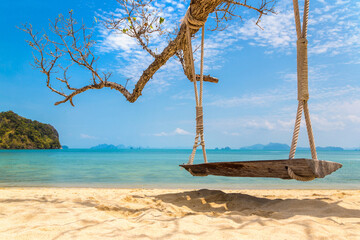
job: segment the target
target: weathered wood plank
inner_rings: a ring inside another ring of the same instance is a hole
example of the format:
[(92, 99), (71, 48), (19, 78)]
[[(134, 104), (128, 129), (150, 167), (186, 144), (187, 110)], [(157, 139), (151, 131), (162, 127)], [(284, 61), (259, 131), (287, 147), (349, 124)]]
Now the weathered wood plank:
[(302, 158), (300, 159), (271, 160), (251, 161), (223, 162), (208, 163), (189, 165), (179, 165), (195, 176), (205, 176), (209, 175), (235, 177), (265, 177), (286, 179), (290, 179), (287, 170), (289, 166), (297, 175), (305, 177), (315, 176), (317, 178), (322, 178), (342, 167), (339, 163), (320, 160), (318, 162), (311, 159), (306, 159)]

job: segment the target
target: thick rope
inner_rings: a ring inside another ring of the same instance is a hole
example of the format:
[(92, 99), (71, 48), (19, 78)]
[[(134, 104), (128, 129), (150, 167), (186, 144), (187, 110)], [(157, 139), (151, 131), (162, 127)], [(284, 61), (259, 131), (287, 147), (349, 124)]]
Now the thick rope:
[[(188, 59), (184, 62), (190, 63), (190, 69), (186, 69), (186, 72), (190, 70), (190, 74), (194, 84), (195, 97), (196, 103), (196, 134), (192, 152), (189, 158), (188, 164), (193, 164), (194, 159), (196, 152), (197, 147), (201, 145), (202, 146), (204, 162), (207, 163), (207, 159), (205, 145), (203, 130), (203, 109), (202, 105), (203, 95), (203, 81), (204, 47), (204, 26), (206, 19), (204, 21), (196, 19), (192, 16), (191, 11), (191, 7), (187, 11), (183, 21), (186, 25), (186, 36), (187, 46), (184, 47), (184, 57)], [(201, 28), (202, 27), (201, 52), (200, 77), (200, 84), (199, 95), (198, 93), (194, 62), (192, 49), (190, 28), (197, 30)]]
[(201, 123), (198, 123), (202, 125), (201, 127), (201, 131), (199, 131), (201, 135), (201, 140), (200, 145), (202, 146), (202, 150), (203, 154), (204, 162), (207, 163), (207, 157), (206, 153), (204, 137), (203, 124), (203, 110), (202, 106), (203, 98), (203, 79), (204, 61), (204, 43), (205, 29), (203, 25), (202, 29), (201, 48), (201, 55), (200, 74), (200, 96), (199, 103), (201, 107)]
[(198, 94), (196, 77), (194, 63), (193, 55), (192, 51), (192, 47), (190, 31), (189, 25), (187, 23), (186, 27), (187, 31), (186, 30), (187, 44), (187, 49), (184, 54), (185, 55), (187, 55), (189, 59), (190, 67), (191, 76), (194, 84), (194, 90), (195, 94), (196, 106), (199, 106), (199, 99)]
[[(314, 138), (311, 124), (309, 111), (308, 106), (309, 93), (308, 90), (308, 67), (307, 44), (307, 31), (309, 11), (309, 0), (305, 0), (304, 6), (303, 21), (303, 25), (301, 28), (301, 23), (299, 11), (298, 0), (293, 0), (295, 21), (297, 36), (297, 67), (298, 89), (298, 107), (296, 119), (294, 129), (291, 147), (289, 155), (290, 160), (295, 157), (296, 148), (300, 129), (302, 113), (304, 111), (305, 118), (307, 131), (308, 135), (312, 158), (314, 161), (318, 161), (317, 156)], [(314, 179), (316, 177), (304, 177), (296, 175), (288, 166), (288, 173), (291, 178), (301, 181), (309, 181)], [(315, 167), (315, 173), (318, 171)], [(316, 167), (319, 164), (315, 164)]]
[(198, 30), (204, 26), (206, 21), (206, 18), (205, 20), (201, 20), (194, 18), (192, 14), (191, 13), (191, 7), (189, 7), (182, 22), (186, 24), (190, 29)]
[(315, 176), (306, 177), (300, 176), (294, 173), (292, 169), (289, 167), (287, 168), (288, 174), (292, 179), (294, 179), (300, 181), (311, 181), (315, 179)]
[(308, 85), (308, 72), (307, 51), (307, 40), (304, 38), (299, 38), (297, 42), (297, 67), (298, 87), (298, 100), (301, 101), (305, 100), (306, 102), (309, 98)]
[[(187, 51), (184, 52), (184, 55), (187, 55), (189, 58), (190, 65), (190, 70), (192, 78), (194, 85), (195, 98), (196, 104), (196, 109), (199, 105), (199, 100), (198, 96), (197, 83), (196, 79), (194, 63), (192, 49), (191, 38), (190, 33), (190, 29), (189, 25), (191, 24), (186, 24), (186, 29), (187, 29), (186, 33), (187, 39)], [(198, 147), (198, 136), (199, 138), (198, 131), (198, 114), (196, 117), (196, 134), (192, 152), (189, 158), (188, 164), (193, 164), (194, 159), (197, 147)], [(188, 14), (187, 15), (186, 13), (184, 21), (186, 18), (186, 17)], [(199, 111), (196, 111), (196, 115), (197, 113)]]
[(301, 121), (303, 108), (303, 102), (301, 101), (299, 101), (298, 106), (296, 118), (294, 129), (292, 142), (290, 151), (289, 155), (289, 159), (293, 159), (295, 156), (296, 148), (299, 134), (300, 130)]
[(203, 73), (204, 57), (204, 39), (205, 29), (206, 28), (202, 27), (202, 31), (201, 46), (201, 55), (200, 72), (200, 90), (199, 101), (199, 105), (202, 106), (203, 94)]
[(313, 160), (317, 160), (317, 156), (315, 143), (313, 133), (312, 128), (309, 111), (308, 106), (308, 104), (306, 100), (304, 103), (304, 112), (306, 124), (307, 130), (310, 146), (312, 158)]
[(298, 40), (301, 36), (301, 28), (300, 15), (299, 11), (298, 0), (293, 0), (294, 11), (295, 21), (297, 36)]
[(304, 7), (303, 20), (302, 37), (305, 38), (307, 37), (307, 30), (308, 24), (309, 8), (309, 0), (305, 0), (304, 3)]

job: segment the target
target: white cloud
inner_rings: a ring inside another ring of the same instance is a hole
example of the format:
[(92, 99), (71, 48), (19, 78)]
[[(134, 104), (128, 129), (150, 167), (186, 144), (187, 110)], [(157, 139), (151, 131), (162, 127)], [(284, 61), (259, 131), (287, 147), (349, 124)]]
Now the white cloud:
[[(354, 2), (337, 0), (338, 1), (318, 1), (326, 5), (317, 6), (316, 3), (310, 10), (308, 34), (309, 45), (308, 46), (310, 54), (327, 54), (332, 55), (345, 54), (353, 55), (355, 48), (358, 52), (360, 49), (360, 23), (358, 17), (358, 13), (360, 9), (360, 4), (355, 4)], [(251, 45), (261, 46), (267, 48), (266, 52), (273, 53), (273, 51), (268, 48), (287, 53), (293, 49), (295, 49), (296, 35), (292, 5), (289, 0), (277, 5), (277, 10), (278, 14), (263, 16), (260, 24), (264, 30), (262, 30), (254, 24), (258, 18), (252, 18), (245, 21), (242, 25), (232, 27), (232, 32), (236, 34), (238, 38), (245, 40)]]
[(271, 121), (265, 120), (258, 121), (256, 120), (250, 120), (252, 121), (245, 122), (244, 127), (249, 128), (261, 129), (270, 130), (274, 130), (275, 128), (275, 124), (270, 122)]
[(358, 116), (350, 114), (350, 115), (347, 116), (347, 117), (349, 120), (350, 121), (353, 123), (358, 124), (360, 124), (360, 116)]
[(191, 133), (185, 130), (180, 128), (176, 128), (174, 131), (170, 132), (162, 132), (154, 134), (152, 135), (160, 137), (163, 136), (167, 136), (182, 135), (192, 135)]
[[(231, 46), (237, 45), (239, 51), (243, 46), (239, 46), (239, 40), (245, 40), (246, 44), (266, 47), (266, 54), (274, 54), (281, 51), (287, 54), (294, 53), (296, 38), (295, 26), (291, 1), (285, 1), (277, 4), (277, 14), (271, 14), (263, 16), (260, 24), (264, 30), (255, 25), (257, 17), (249, 18), (243, 22), (231, 21), (228, 29), (220, 32), (207, 32), (205, 38), (205, 71), (212, 69), (221, 68), (225, 61), (221, 56)], [(355, 4), (350, 1), (338, 0), (331, 2), (318, 1), (323, 4), (314, 4), (310, 11), (309, 30), (309, 50), (310, 56), (314, 54), (328, 54), (332, 55), (345, 54), (356, 55), (353, 53), (360, 49), (360, 26), (357, 15), (360, 9), (360, 4)], [(122, 34), (116, 34), (102, 28), (99, 33), (101, 34), (99, 52), (115, 52), (119, 57), (120, 66), (118, 70), (126, 79), (131, 78), (135, 83), (144, 69), (154, 60), (134, 40)], [(149, 8), (156, 10), (166, 19), (164, 25), (166, 29), (172, 29), (180, 24), (180, 20), (185, 13), (186, 9), (183, 4), (176, 1), (165, 1), (165, 4), (157, 2)], [(157, 86), (167, 87), (172, 78), (184, 77), (180, 65), (171, 60), (168, 64), (173, 66), (161, 69), (156, 77), (158, 81), (152, 83)], [(165, 37), (155, 34), (151, 40), (150, 47), (160, 52), (167, 44)], [(195, 58), (197, 68), (200, 57), (200, 51), (196, 51)], [(193, 41), (194, 49), (200, 44), (200, 37)], [(114, 12), (120, 16), (123, 12), (118, 9)], [(359, 62), (359, 56), (349, 62)], [(98, 17), (104, 17), (104, 13)]]
[(279, 88), (271, 90), (264, 92), (249, 93), (238, 97), (222, 98), (218, 97), (213, 101), (206, 105), (221, 107), (225, 108), (238, 107), (266, 105), (273, 104), (276, 102), (288, 100), (296, 98), (296, 93), (294, 88), (292, 92), (290, 88), (282, 87), (284, 88)]
[(83, 134), (80, 134), (80, 138), (85, 139), (93, 139), (91, 140), (97, 139), (97, 137), (85, 134), (81, 133)]
[[(244, 111), (238, 118), (229, 117), (222, 112), (227, 112), (221, 108), (217, 109), (219, 116), (224, 116), (224, 118), (207, 120), (208, 126), (212, 129), (223, 129), (227, 134), (232, 133), (241, 132), (251, 129), (259, 129), (271, 131), (287, 131), (292, 133), (294, 125), (296, 110), (296, 105), (295, 96), (287, 95), (282, 96), (278, 93), (274, 91), (270, 93), (254, 93), (251, 98), (242, 97), (234, 99), (222, 100), (212, 103), (217, 107), (231, 106), (234, 107), (245, 107), (251, 109), (270, 106), (277, 106), (269, 112), (263, 109), (265, 115), (261, 116), (261, 113)], [(313, 89), (309, 103), (309, 109), (314, 131), (328, 132), (343, 131), (343, 132), (350, 131), (360, 132), (360, 87), (347, 85), (342, 87), (320, 87)], [(302, 124), (302, 129), (305, 129), (305, 123), (303, 119)], [(290, 98), (294, 100), (289, 102)]]
[(293, 11), (289, 10), (280, 10), (277, 15), (269, 15), (263, 16), (260, 24), (263, 30), (259, 27), (255, 25), (257, 18), (252, 18), (246, 21), (239, 27), (235, 27), (233, 31), (240, 39), (248, 41), (250, 45), (255, 45), (265, 47), (277, 48), (284, 49), (289, 49), (289, 47), (293, 47), (295, 43), (296, 37), (295, 27), (293, 23)]
[(312, 124), (313, 125), (317, 127), (315, 129), (323, 131), (327, 131), (342, 130), (346, 127), (346, 123), (340, 119), (332, 118), (334, 117), (329, 118), (322, 116), (321, 116), (317, 114), (314, 114), (311, 116)]
[(176, 128), (174, 132), (175, 134), (180, 135), (190, 135), (190, 133), (180, 128)]
[(124, 34), (116, 34), (110, 31), (105, 29), (100, 29), (100, 33), (102, 37), (101, 43), (98, 50), (101, 52), (107, 53), (113, 51), (123, 51), (127, 53), (131, 53), (131, 52), (137, 45), (136, 41), (132, 38)]
[(297, 73), (280, 73), (280, 74), (282, 78), (282, 80), (283, 78), (285, 82), (296, 82), (297, 80)]
[(225, 135), (234, 136), (241, 136), (241, 134), (237, 132), (231, 132), (223, 131), (224, 136)]
[(178, 100), (193, 100), (193, 101), (195, 100), (194, 91), (195, 90), (187, 90), (185, 91), (181, 91), (172, 96), (173, 99)]
[[(214, 106), (223, 108), (246, 107), (271, 106), (283, 105), (290, 101), (297, 99), (297, 94), (296, 85), (297, 74), (295, 73), (278, 72), (277, 74), (279, 79), (283, 79), (283, 82), (271, 89), (243, 94), (239, 96), (228, 96), (224, 97), (220, 96), (209, 96), (211, 97), (207, 106)], [(349, 85), (349, 84), (342, 86), (334, 86), (342, 76), (335, 73), (332, 73), (328, 66), (322, 65), (309, 66), (309, 80), (310, 102), (325, 102), (335, 98), (338, 102), (340, 97), (344, 102), (348, 99), (356, 99), (360, 92), (360, 86)]]
[[(117, 55), (118, 67), (116, 71), (126, 79), (131, 79), (130, 84), (134, 85), (147, 67), (154, 59), (137, 44), (135, 40), (123, 34), (116, 33), (100, 27), (100, 37), (98, 51), (102, 53), (112, 53)], [(205, 59), (204, 68), (205, 73), (211, 69), (219, 69), (226, 60), (219, 56), (227, 51), (228, 47), (232, 45), (239, 40), (232, 31), (227, 30), (219, 32), (206, 32), (205, 37), (205, 50), (204, 55)], [(166, 5), (160, 1), (155, 3), (150, 8), (159, 11), (159, 15), (165, 18), (164, 27), (169, 30), (178, 27), (186, 11), (184, 4), (174, 1), (165, 1)], [(161, 90), (167, 87), (173, 79), (185, 78), (181, 65), (174, 59), (170, 59), (156, 74), (153, 79), (149, 82), (150, 88)], [(150, 40), (150, 48), (159, 53), (167, 46), (168, 42), (165, 36), (154, 34)], [(200, 50), (194, 53), (195, 65), (198, 72), (199, 70)], [(200, 37), (193, 39), (193, 50), (197, 49), (200, 44)], [(110, 13), (97, 14), (99, 18), (105, 18)], [(120, 16), (124, 13), (120, 9), (116, 9), (115, 14)], [(237, 45), (236, 50), (240, 51), (243, 47)], [(128, 85), (128, 88), (133, 87)], [(199, 31), (198, 36), (201, 35)]]
[[(263, 16), (261, 23), (264, 31), (255, 25), (256, 18), (251, 18), (241, 23), (231, 22), (229, 28), (221, 32), (206, 32), (205, 41), (205, 73), (211, 69), (220, 68), (227, 60), (220, 56), (236, 46), (240, 50), (248, 45), (262, 46), (267, 54), (295, 54), (296, 34), (291, 1), (283, 1), (277, 8), (278, 14)], [(309, 53), (310, 58), (315, 55), (332, 55), (347, 54), (348, 63), (359, 63), (360, 41), (360, 26), (357, 15), (360, 9), (360, 5), (350, 1), (341, 0), (333, 1), (319, 1), (311, 6), (309, 26)], [(291, 100), (296, 99), (296, 72), (284, 72), (280, 73), (285, 85), (261, 92), (248, 93), (240, 96), (208, 96), (212, 101), (206, 105), (223, 108), (242, 107), (279, 106), (273, 116), (254, 117), (246, 114), (241, 118), (229, 118), (223, 122), (227, 127), (228, 134), (235, 133), (244, 128), (291, 131), (296, 111), (296, 107)], [(348, 86), (339, 87), (329, 84), (337, 82), (340, 77), (329, 71), (329, 66), (309, 65), (310, 92), (311, 96), (310, 105), (315, 130), (327, 131), (355, 127), (360, 118), (360, 105), (358, 105), (360, 88)], [(119, 67), (118, 72), (126, 78), (132, 78), (132, 85), (136, 81), (144, 69), (154, 60), (132, 40), (105, 32), (103, 36), (100, 51), (107, 52), (114, 52), (118, 55)], [(149, 83), (149, 87), (144, 91), (161, 91), (169, 86), (174, 78), (184, 77), (181, 67), (177, 61), (171, 59), (154, 77)], [(167, 0), (165, 4), (156, 5), (161, 8), (166, 19), (165, 23), (167, 28), (171, 28), (179, 24), (186, 10), (184, 5), (175, 1)], [(168, 44), (163, 37), (155, 36), (151, 47), (158, 48), (158, 52)], [(171, 132), (164, 132), (153, 134), (157, 136), (187, 135), (191, 133), (175, 130)], [(178, 93), (172, 98), (179, 99), (194, 99), (192, 91)], [(200, 51), (196, 51), (195, 56), (197, 70), (199, 65)], [(200, 38), (196, 38), (193, 43), (194, 49), (199, 46)], [(222, 121), (210, 123), (219, 127)], [(325, 80), (328, 87), (324, 87)]]
[[(219, 69), (227, 61), (220, 56), (230, 47), (236, 45), (240, 51), (243, 47), (239, 43), (266, 47), (266, 54), (276, 54), (280, 51), (286, 54), (294, 53), (295, 48), (296, 34), (292, 7), (290, 0), (278, 4), (278, 15), (270, 14), (262, 17), (261, 25), (264, 30), (255, 25), (257, 18), (251, 18), (241, 23), (231, 22), (229, 28), (220, 32), (207, 32), (205, 38), (205, 73), (212, 69)], [(360, 6), (347, 1), (337, 1), (332, 3), (326, 2), (325, 6), (321, 5), (311, 9), (309, 27), (309, 49), (310, 57), (315, 54), (327, 54), (331, 55), (346, 54), (353, 54), (355, 48), (360, 51), (360, 27), (354, 15), (360, 10)], [(153, 61), (152, 57), (146, 52), (132, 39), (122, 34), (115, 34), (106, 30), (101, 29), (102, 38), (99, 51), (104, 52), (115, 52), (118, 56), (119, 63), (116, 71), (126, 79), (130, 79), (128, 89), (132, 88), (148, 65)], [(180, 64), (174, 59), (170, 59), (167, 64), (160, 69), (149, 83), (145, 91), (151, 91), (160, 92), (167, 89), (171, 82), (179, 78), (185, 78)], [(173, 1), (166, 1), (166, 4), (158, 4), (152, 7), (159, 9), (165, 18), (166, 29), (171, 29), (178, 25), (186, 10), (183, 5)], [(278, 93), (265, 95), (253, 95), (215, 100), (210, 105), (229, 107), (242, 105), (250, 103), (261, 104), (274, 100)], [(317, 67), (309, 67), (309, 76), (313, 82), (326, 80), (329, 76), (322, 74)], [(163, 36), (154, 35), (151, 46), (159, 52), (168, 44)], [(296, 73), (289, 73), (282, 77), (286, 81), (293, 82), (296, 78)], [(194, 55), (196, 69), (199, 70), (200, 51), (196, 51)], [(193, 40), (194, 50), (200, 43), (200, 37)], [(355, 59), (348, 61), (348, 63), (355, 63), (360, 61), (358, 55)], [(116, 11), (120, 14), (121, 10)], [(247, 42), (238, 42), (242, 40)]]
[[(101, 53), (109, 53), (115, 55), (117, 63), (113, 70), (128, 80), (127, 88), (132, 89), (145, 69), (153, 62), (154, 58), (144, 50), (142, 48), (135, 40), (124, 34), (106, 29), (102, 26), (99, 26), (100, 37), (98, 41), (99, 45), (97, 50)], [(173, 79), (175, 79), (180, 73), (183, 77), (181, 66), (174, 59), (170, 59), (154, 76), (150, 81), (145, 91), (153, 91), (158, 92), (167, 88)], [(153, 3), (149, 8), (150, 10), (157, 11), (159, 16), (166, 18), (163, 24), (162, 23), (164, 29), (168, 30), (172, 29), (179, 24), (179, 20), (184, 14), (186, 10), (183, 6), (175, 1), (167, 1), (165, 5), (161, 0)], [(163, 36), (158, 33), (153, 33), (149, 46), (154, 52), (159, 53), (167, 46), (167, 41), (166, 36)], [(117, 9), (113, 12), (101, 12), (96, 16), (101, 19), (105, 19), (113, 14), (116, 16), (123, 16), (124, 12), (120, 9)]]
[(288, 121), (281, 120), (277, 120), (277, 124), (280, 129), (286, 129), (284, 130), (291, 129), (293, 127), (294, 127), (295, 122), (295, 118), (294, 120), (286, 120)]

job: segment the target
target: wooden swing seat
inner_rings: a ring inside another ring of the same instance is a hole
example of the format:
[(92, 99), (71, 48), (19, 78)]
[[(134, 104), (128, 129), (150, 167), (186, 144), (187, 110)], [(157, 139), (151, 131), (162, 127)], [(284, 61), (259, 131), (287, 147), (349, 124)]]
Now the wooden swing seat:
[(308, 177), (323, 178), (342, 167), (342, 164), (334, 162), (321, 160), (316, 160), (301, 158), (296, 159), (272, 160), (246, 161), (224, 162), (217, 162), (197, 164), (190, 165), (190, 164), (179, 165), (189, 171), (194, 176), (205, 176), (210, 175), (232, 177), (263, 177), (272, 178), (291, 179), (287, 169), (290, 168), (296, 174), (303, 177)]

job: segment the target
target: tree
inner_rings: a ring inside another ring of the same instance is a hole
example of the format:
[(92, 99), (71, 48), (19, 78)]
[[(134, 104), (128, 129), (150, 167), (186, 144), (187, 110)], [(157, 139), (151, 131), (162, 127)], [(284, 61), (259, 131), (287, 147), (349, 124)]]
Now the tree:
[[(132, 92), (120, 83), (109, 81), (112, 72), (100, 71), (96, 65), (99, 58), (95, 56), (94, 47), (96, 43), (92, 38), (91, 29), (77, 22), (73, 16), (73, 10), (69, 11), (68, 18), (61, 15), (50, 24), (50, 30), (56, 38), (52, 38), (46, 33), (42, 34), (34, 32), (31, 24), (25, 25), (22, 29), (31, 36), (27, 43), (36, 51), (33, 55), (35, 67), (45, 74), (47, 87), (52, 91), (62, 96), (64, 99), (55, 103), (57, 105), (69, 101), (74, 107), (73, 98), (77, 95), (91, 89), (112, 88), (122, 93), (129, 102), (135, 102), (141, 94), (145, 86), (153, 76), (170, 58), (175, 57), (181, 62), (185, 74), (189, 80), (193, 79), (190, 71), (186, 71), (190, 63), (183, 54), (186, 49), (186, 24), (182, 23), (180, 27), (173, 33), (163, 30), (162, 23), (166, 20), (159, 16), (157, 11), (150, 7), (155, 0), (117, 0), (122, 11), (120, 15), (113, 14), (105, 19), (100, 19), (107, 28), (135, 39), (144, 50), (154, 58), (153, 62), (143, 71)], [(191, 18), (201, 22), (206, 21), (210, 13), (215, 16), (213, 31), (223, 30), (226, 26), (226, 22), (235, 17), (241, 17), (238, 10), (246, 8), (258, 12), (258, 24), (262, 16), (274, 12), (274, 7), (276, 0), (257, 0), (258, 7), (253, 4), (249, 4), (247, 0), (191, 0), (189, 8)], [(74, 65), (80, 66), (88, 71), (91, 77), (91, 84), (78, 88), (71, 85), (67, 70)], [(148, 46), (154, 33), (169, 37), (168, 45), (159, 54)], [(54, 79), (66, 87), (66, 91), (53, 86)], [(217, 82), (216, 78), (209, 76), (204, 76), (204, 81)], [(201, 26), (197, 28), (191, 28), (190, 33), (193, 37)], [(199, 74), (195, 78), (199, 80)]]

